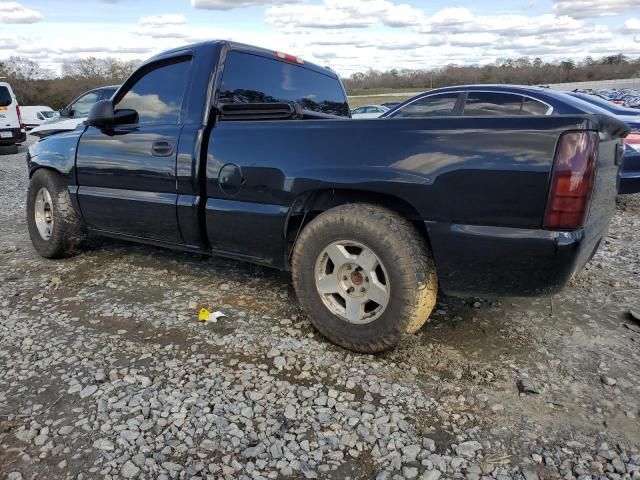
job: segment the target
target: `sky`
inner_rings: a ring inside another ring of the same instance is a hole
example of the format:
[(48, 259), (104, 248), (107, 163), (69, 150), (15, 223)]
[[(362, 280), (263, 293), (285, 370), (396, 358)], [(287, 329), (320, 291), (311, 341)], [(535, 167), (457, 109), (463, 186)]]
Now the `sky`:
[(640, 0), (490, 0), (486, 1), (350, 0), (70, 0), (66, 1), (24, 0), (17, 2), (0, 0), (0, 60), (16, 55), (29, 57), (47, 68), (58, 69), (62, 62), (88, 56), (144, 59), (169, 48), (210, 39), (229, 39), (289, 53), (334, 69), (344, 76), (369, 69), (386, 70), (394, 68), (431, 69), (450, 64), (466, 65), (491, 63), (502, 58), (539, 57), (546, 61), (623, 53), (631, 57), (640, 57)]

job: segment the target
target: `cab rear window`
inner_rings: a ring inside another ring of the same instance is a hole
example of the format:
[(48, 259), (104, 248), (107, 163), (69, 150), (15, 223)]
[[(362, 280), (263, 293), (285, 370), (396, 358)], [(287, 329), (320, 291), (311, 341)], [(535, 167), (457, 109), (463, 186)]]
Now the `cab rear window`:
[(0, 105), (1, 107), (5, 107), (11, 105), (12, 102), (12, 98), (10, 93), (7, 87), (3, 86), (0, 86)]
[(305, 109), (317, 112), (349, 117), (349, 110), (346, 98), (340, 82), (334, 77), (317, 72), (299, 65), (242, 52), (232, 51), (226, 57), (222, 82), (219, 95), (219, 102), (223, 104), (250, 103), (297, 102)]

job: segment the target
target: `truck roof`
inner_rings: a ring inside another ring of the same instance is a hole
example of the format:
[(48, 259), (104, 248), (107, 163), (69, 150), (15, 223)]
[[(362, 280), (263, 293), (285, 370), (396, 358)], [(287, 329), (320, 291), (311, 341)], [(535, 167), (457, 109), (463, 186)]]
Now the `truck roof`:
[[(165, 51), (150, 58), (145, 63), (167, 56), (172, 55), (176, 53), (185, 52), (202, 48), (218, 46), (219, 47), (251, 53), (280, 60), (276, 54), (280, 52), (233, 41), (223, 40), (210, 40), (191, 44)], [(295, 63), (302, 67), (307, 68), (334, 78), (339, 79), (338, 74), (331, 69), (303, 60), (303, 63)]]

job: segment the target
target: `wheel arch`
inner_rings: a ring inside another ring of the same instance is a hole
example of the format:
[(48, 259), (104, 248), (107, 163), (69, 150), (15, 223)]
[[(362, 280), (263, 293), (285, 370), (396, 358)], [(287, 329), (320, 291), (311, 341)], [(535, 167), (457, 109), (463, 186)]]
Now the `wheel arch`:
[(31, 163), (29, 167), (29, 179), (31, 179), (36, 172), (40, 170), (46, 170), (56, 174), (64, 178), (66, 177), (65, 173), (64, 173), (57, 168), (51, 165), (46, 164), (42, 165), (38, 163)]
[(290, 261), (293, 248), (302, 229), (319, 214), (330, 209), (341, 205), (353, 203), (366, 203), (386, 207), (406, 218), (412, 223), (431, 249), (431, 244), (427, 230), (417, 209), (408, 202), (399, 197), (385, 193), (372, 191), (344, 188), (332, 188), (309, 191), (296, 198), (290, 209), (285, 226), (285, 260), (286, 268), (290, 269)]

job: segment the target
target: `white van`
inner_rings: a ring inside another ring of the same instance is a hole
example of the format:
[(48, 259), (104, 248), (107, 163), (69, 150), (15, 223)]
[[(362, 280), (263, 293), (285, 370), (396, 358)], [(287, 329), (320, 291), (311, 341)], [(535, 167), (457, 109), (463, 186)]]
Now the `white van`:
[(10, 85), (5, 82), (0, 82), (0, 153), (17, 153), (18, 149), (17, 144), (24, 142), (26, 139), (26, 132), (21, 118), (20, 109), (16, 98)]
[(49, 119), (53, 118), (56, 113), (51, 107), (45, 106), (21, 106), (20, 110), (23, 122), (27, 130), (42, 124)]

